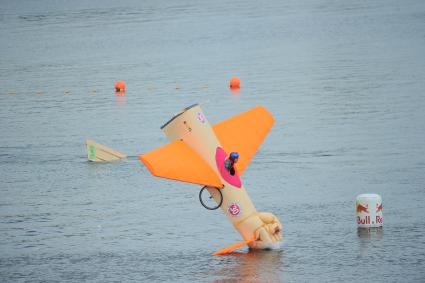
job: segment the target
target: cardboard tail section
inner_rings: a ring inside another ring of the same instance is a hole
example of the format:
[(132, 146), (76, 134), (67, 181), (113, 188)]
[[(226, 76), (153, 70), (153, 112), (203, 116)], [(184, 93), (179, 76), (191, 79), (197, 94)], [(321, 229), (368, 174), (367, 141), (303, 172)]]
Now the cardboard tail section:
[(107, 162), (124, 159), (128, 157), (124, 154), (106, 146), (98, 143), (93, 140), (87, 140), (86, 143), (88, 160), (94, 162)]

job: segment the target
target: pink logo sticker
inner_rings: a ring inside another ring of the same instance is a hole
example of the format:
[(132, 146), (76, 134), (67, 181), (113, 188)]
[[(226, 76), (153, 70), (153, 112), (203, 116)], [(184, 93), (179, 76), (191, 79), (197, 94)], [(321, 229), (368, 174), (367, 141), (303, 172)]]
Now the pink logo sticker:
[(241, 214), (241, 209), (239, 205), (237, 203), (233, 203), (229, 206), (228, 211), (229, 212), (231, 216), (235, 217), (239, 216), (240, 212)]
[(202, 123), (203, 125), (206, 121), (206, 119), (204, 115), (202, 114), (204, 113), (198, 112), (196, 115), (198, 121)]

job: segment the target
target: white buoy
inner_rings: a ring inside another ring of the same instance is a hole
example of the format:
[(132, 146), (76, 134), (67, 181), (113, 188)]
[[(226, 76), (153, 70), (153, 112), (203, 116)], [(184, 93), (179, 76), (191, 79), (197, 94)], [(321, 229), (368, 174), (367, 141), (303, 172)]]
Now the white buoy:
[(359, 228), (363, 228), (382, 227), (383, 223), (383, 216), (382, 212), (383, 208), (381, 196), (377, 194), (359, 194), (356, 199), (356, 221)]

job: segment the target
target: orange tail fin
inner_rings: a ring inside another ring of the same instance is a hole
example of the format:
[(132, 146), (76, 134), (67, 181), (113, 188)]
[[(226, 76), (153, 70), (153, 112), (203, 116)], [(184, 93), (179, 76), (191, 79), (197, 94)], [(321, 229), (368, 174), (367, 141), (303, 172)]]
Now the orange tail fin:
[(250, 243), (255, 241), (255, 239), (251, 239), (249, 240), (243, 241), (232, 245), (220, 250), (213, 253), (213, 255), (223, 255), (231, 252), (236, 249), (249, 244)]

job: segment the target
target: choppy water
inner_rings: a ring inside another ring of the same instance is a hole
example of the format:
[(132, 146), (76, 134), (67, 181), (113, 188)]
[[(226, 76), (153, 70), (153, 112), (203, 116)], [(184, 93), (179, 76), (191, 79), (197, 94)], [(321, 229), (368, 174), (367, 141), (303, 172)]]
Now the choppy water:
[[(0, 11), (0, 282), (162, 281), (177, 282), (253, 282), (425, 282), (425, 55), (425, 3), (421, 1), (230, 1), (2, 1)], [(259, 104), (269, 108), (276, 118), (276, 124), (243, 177), (245, 185), (259, 211), (273, 211), (283, 223), (285, 240), (280, 251), (247, 253), (212, 258), (211, 252), (241, 240), (220, 211), (210, 212), (202, 208), (197, 199), (198, 187), (154, 178), (139, 163), (136, 156), (167, 142), (159, 127), (182, 107), (201, 102), (210, 122), (215, 123)], [(372, 233), (358, 232), (354, 220), (354, 202), (356, 194), (374, 192), (382, 195), (384, 206), (384, 230)], [(131, 155), (128, 160), (109, 164), (87, 163), (84, 142), (88, 137)], [(239, 94), (230, 93), (226, 84), (233, 74), (241, 77), (242, 87)], [(119, 79), (127, 81), (126, 97), (117, 97), (113, 92), (113, 82)]]

